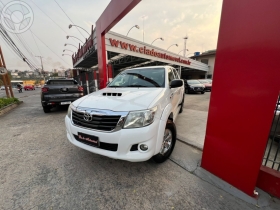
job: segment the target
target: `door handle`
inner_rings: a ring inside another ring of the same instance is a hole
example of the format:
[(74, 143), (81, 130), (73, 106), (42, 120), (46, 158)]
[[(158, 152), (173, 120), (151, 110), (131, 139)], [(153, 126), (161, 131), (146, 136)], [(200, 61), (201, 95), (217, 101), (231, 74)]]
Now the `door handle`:
[(170, 99), (173, 98), (174, 94), (172, 93), (171, 92)]

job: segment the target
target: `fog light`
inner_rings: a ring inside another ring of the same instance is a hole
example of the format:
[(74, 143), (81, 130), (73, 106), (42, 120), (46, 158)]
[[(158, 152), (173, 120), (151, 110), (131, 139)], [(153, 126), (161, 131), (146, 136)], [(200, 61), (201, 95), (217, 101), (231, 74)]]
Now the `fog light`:
[(144, 144), (141, 144), (140, 147), (141, 150), (144, 151), (148, 150), (148, 146)]

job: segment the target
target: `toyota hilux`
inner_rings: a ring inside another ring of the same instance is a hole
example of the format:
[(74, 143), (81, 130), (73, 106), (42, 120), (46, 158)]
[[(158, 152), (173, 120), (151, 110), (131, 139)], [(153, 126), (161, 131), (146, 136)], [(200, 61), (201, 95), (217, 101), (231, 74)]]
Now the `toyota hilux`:
[(65, 120), (67, 137), (70, 142), (76, 146), (94, 153), (112, 158), (136, 162), (145, 161), (152, 158), (158, 163), (164, 162), (171, 154), (176, 142), (176, 130), (175, 121), (179, 113), (183, 112), (184, 98), (184, 81), (180, 79), (177, 70), (169, 66), (156, 66), (152, 67), (144, 67), (125, 70), (119, 74), (103, 89), (85, 96), (77, 100), (70, 104)]

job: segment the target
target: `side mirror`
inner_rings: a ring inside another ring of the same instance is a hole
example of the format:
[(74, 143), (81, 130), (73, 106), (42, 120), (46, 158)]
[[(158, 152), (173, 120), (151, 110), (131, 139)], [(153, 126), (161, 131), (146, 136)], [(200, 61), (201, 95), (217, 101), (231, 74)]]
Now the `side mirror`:
[(174, 79), (176, 80), (172, 80), (170, 84), (170, 88), (175, 88), (183, 86), (183, 81), (179, 79)]

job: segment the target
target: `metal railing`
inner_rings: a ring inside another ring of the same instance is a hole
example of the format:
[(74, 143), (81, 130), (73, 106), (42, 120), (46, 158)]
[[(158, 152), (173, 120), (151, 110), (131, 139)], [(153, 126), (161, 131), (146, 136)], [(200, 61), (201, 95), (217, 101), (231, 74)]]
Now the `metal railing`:
[(280, 97), (278, 97), (278, 98), (275, 110), (272, 124), (268, 140), (262, 164), (267, 167), (271, 168), (277, 171), (280, 171)]

